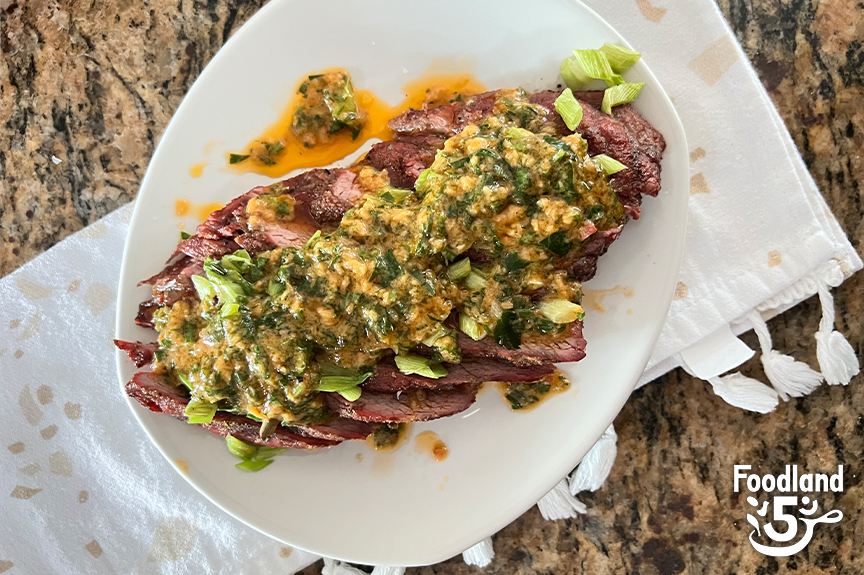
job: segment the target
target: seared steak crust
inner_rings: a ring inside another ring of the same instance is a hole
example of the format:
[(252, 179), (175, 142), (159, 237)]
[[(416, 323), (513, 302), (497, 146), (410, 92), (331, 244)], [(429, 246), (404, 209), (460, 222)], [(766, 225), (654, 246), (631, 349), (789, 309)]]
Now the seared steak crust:
[(449, 416), (464, 411), (475, 401), (480, 383), (473, 383), (458, 386), (448, 390), (412, 390), (395, 394), (364, 391), (360, 398), (352, 402), (335, 393), (326, 393), (329, 407), (343, 417), (363, 421), (381, 423), (394, 423), (431, 420)]

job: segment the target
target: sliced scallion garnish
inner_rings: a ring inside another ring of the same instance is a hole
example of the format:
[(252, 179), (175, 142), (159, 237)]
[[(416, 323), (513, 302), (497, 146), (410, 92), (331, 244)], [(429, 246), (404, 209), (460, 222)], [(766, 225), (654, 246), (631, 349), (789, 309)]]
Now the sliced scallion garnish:
[(239, 313), (239, 304), (235, 303), (228, 303), (223, 305), (220, 312), (220, 317), (224, 319), (232, 317)]
[(606, 56), (612, 70), (619, 74), (625, 72), (642, 57), (640, 53), (622, 46), (608, 43), (605, 43), (600, 49)]
[(439, 363), (423, 357), (414, 355), (396, 355), (395, 360), (397, 366), (401, 372), (407, 375), (414, 374), (433, 379), (438, 379), (447, 375), (447, 370)]
[(553, 322), (559, 324), (564, 324), (583, 319), (584, 315), (583, 309), (580, 305), (561, 299), (549, 299), (540, 303), (539, 307), (540, 313)]
[(460, 313), (459, 318), (460, 330), (475, 341), (478, 341), (484, 338), (486, 334), (484, 329), (479, 325), (477, 321), (464, 313)]
[(246, 160), (251, 156), (248, 154), (241, 154), (231, 153), (229, 156), (229, 164), (236, 164)]
[(236, 468), (246, 471), (256, 472), (261, 470), (273, 463), (273, 459), (266, 459), (262, 460), (253, 460), (243, 461), (235, 465)]
[(625, 165), (611, 157), (604, 154), (599, 154), (590, 158), (599, 164), (607, 175), (612, 175), (628, 168)]
[(251, 460), (256, 454), (258, 450), (258, 446), (244, 442), (230, 435), (226, 435), (226, 443), (229, 450), (233, 455), (245, 460)]
[(468, 287), (473, 290), (478, 290), (482, 289), (486, 287), (486, 279), (474, 270), (472, 269), (466, 278), (464, 283)]
[(556, 110), (561, 116), (567, 126), (571, 131), (577, 128), (582, 119), (583, 113), (583, 109), (573, 94), (570, 88), (566, 88), (558, 97), (555, 101), (554, 106)]
[(573, 50), (573, 55), (562, 62), (560, 69), (560, 73), (567, 86), (574, 90), (582, 89), (594, 79), (603, 80), (609, 87), (623, 83), (623, 78), (613, 71), (605, 53), (599, 50)]
[(314, 234), (309, 238), (304, 246), (304, 248), (308, 248), (312, 245), (320, 238), (321, 234), (321, 230), (316, 230)]
[(644, 86), (644, 82), (639, 83), (628, 83), (615, 86), (606, 89), (604, 93), (601, 109), (604, 113), (611, 115), (613, 107), (634, 101)]
[(196, 400), (192, 400), (187, 405), (184, 411), (184, 415), (186, 415), (190, 424), (204, 424), (211, 423), (216, 413), (216, 405), (209, 403)]
[(216, 293), (212, 283), (210, 280), (202, 276), (194, 275), (190, 277), (195, 288), (200, 300), (204, 301), (215, 297)]
[(469, 258), (464, 258), (449, 266), (448, 271), (449, 278), (453, 281), (458, 281), (468, 276), (471, 271), (471, 263)]

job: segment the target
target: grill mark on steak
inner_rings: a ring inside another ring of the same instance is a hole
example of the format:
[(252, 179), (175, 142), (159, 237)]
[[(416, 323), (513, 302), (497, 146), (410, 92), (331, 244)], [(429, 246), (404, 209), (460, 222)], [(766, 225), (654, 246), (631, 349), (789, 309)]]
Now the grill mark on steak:
[(433, 379), (420, 376), (402, 374), (391, 358), (378, 364), (373, 374), (362, 386), (364, 392), (396, 392), (419, 388), (432, 389), (445, 389), (464, 384), (496, 381), (513, 382), (533, 382), (553, 373), (555, 368), (551, 364), (525, 367), (514, 366), (497, 360), (479, 359), (467, 359), (459, 364), (444, 364), (449, 374), (438, 379)]
[(138, 326), (146, 328), (155, 328), (153, 315), (156, 309), (158, 309), (163, 306), (152, 299), (139, 303), (139, 309), (134, 321)]
[(325, 393), (327, 402), (331, 409), (343, 417), (374, 423), (395, 423), (431, 420), (449, 416), (464, 411), (475, 401), (480, 383), (472, 383), (454, 387), (448, 390), (413, 390), (396, 394), (364, 391), (358, 400), (351, 403), (336, 393)]
[[(283, 426), (279, 426), (263, 441), (259, 436), (260, 424), (240, 415), (217, 411), (212, 423), (196, 425), (223, 437), (229, 434), (248, 443), (273, 447), (299, 448), (312, 449), (336, 445), (340, 441), (307, 436), (300, 433), (298, 429)], [(165, 413), (183, 421), (187, 420), (184, 411), (189, 399), (181, 394), (180, 390), (169, 385), (161, 376), (148, 372), (138, 372), (126, 385), (127, 394), (152, 411)]]
[(489, 337), (476, 341), (460, 333), (457, 342), (462, 351), (463, 357), (472, 358), (495, 358), (507, 361), (518, 366), (541, 365), (560, 362), (574, 362), (579, 361), (585, 357), (586, 342), (582, 334), (582, 321), (576, 321), (568, 325), (564, 333), (554, 338), (545, 337), (541, 336), (535, 339), (523, 342), (519, 348), (511, 350), (497, 344)]
[(116, 347), (126, 352), (132, 362), (139, 368), (152, 362), (154, 358), (155, 353), (158, 348), (158, 343), (153, 343), (131, 342), (115, 339), (113, 341)]

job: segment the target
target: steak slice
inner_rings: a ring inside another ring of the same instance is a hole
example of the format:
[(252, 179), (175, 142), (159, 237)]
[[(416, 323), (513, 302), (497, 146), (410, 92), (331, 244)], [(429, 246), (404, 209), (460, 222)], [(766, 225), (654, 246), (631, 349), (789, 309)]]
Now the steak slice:
[(364, 439), (373, 432), (376, 426), (372, 424), (342, 417), (336, 417), (326, 423), (303, 426), (292, 426), (303, 434), (312, 437), (338, 441), (347, 440), (357, 440)]
[(395, 392), (418, 388), (435, 389), (449, 388), (464, 384), (496, 381), (515, 382), (526, 382), (537, 381), (554, 372), (555, 367), (550, 364), (531, 366), (516, 366), (496, 360), (479, 358), (467, 359), (459, 364), (444, 364), (448, 372), (447, 376), (437, 379), (428, 378), (416, 375), (408, 375), (401, 373), (391, 358), (378, 364), (371, 378), (362, 384), (364, 393), (368, 391), (381, 392)]
[(162, 306), (162, 305), (152, 299), (150, 299), (139, 304), (138, 312), (134, 320), (137, 326), (148, 328), (155, 328), (153, 316), (154, 312)]
[[(284, 426), (279, 426), (263, 441), (259, 436), (260, 424), (241, 415), (217, 411), (212, 423), (197, 425), (211, 432), (221, 436), (231, 435), (248, 443), (273, 447), (298, 448), (312, 449), (337, 445), (339, 441), (301, 435)], [(152, 411), (165, 413), (183, 421), (187, 419), (184, 412), (190, 398), (184, 396), (181, 390), (170, 385), (162, 377), (150, 372), (138, 372), (126, 385), (127, 394)]]
[(344, 417), (361, 421), (381, 423), (395, 423), (432, 420), (453, 415), (467, 409), (475, 401), (480, 383), (471, 383), (458, 386), (448, 390), (412, 390), (395, 394), (364, 391), (358, 400), (351, 402), (336, 393), (327, 393), (327, 402), (331, 409)]
[(118, 348), (126, 352), (132, 362), (139, 368), (152, 362), (154, 358), (155, 353), (158, 348), (158, 343), (131, 342), (115, 339), (113, 341)]
[(500, 91), (496, 90), (474, 95), (462, 101), (455, 102), (432, 108), (411, 109), (388, 121), (388, 125), (392, 131), (402, 134), (428, 134), (447, 137), (457, 134), (468, 125), (477, 122), (491, 113)]
[(620, 236), (623, 225), (612, 229), (599, 231), (592, 236), (590, 241), (585, 244), (582, 248), (575, 253), (569, 256), (563, 267), (577, 280), (583, 282), (590, 280), (596, 274), (598, 258), (605, 254), (611, 244)]
[(523, 341), (520, 347), (512, 350), (499, 345), (489, 337), (476, 341), (460, 333), (457, 342), (462, 351), (463, 357), (472, 358), (495, 358), (505, 360), (518, 366), (541, 365), (557, 362), (574, 362), (579, 361), (585, 357), (586, 342), (582, 334), (582, 321), (578, 321), (568, 324), (567, 329), (563, 333), (552, 338), (540, 336), (532, 340)]

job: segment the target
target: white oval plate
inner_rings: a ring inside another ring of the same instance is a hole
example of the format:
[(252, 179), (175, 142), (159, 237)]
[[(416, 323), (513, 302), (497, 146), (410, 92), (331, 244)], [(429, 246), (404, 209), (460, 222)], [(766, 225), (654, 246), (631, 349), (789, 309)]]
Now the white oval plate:
[[(564, 367), (574, 383), (571, 390), (526, 413), (511, 413), (497, 392), (485, 392), (467, 413), (414, 427), (415, 433), (432, 428), (450, 447), (450, 455), (443, 463), (416, 452), (411, 442), (391, 454), (374, 453), (363, 442), (348, 442), (325, 451), (287, 453), (261, 473), (238, 472), (222, 440), (197, 428), (147, 411), (129, 399), (130, 409), (167, 460), (182, 458), (188, 462), (188, 482), (233, 517), (287, 544), (319, 554), (360, 563), (405, 566), (428, 564), (450, 558), (505, 526), (533, 505), (576, 465), (619, 412), (644, 368), (671, 301), (683, 246), (689, 184), (686, 138), (670, 100), (643, 61), (626, 73), (629, 80), (647, 82), (635, 106), (665, 137), (668, 145), (663, 162), (663, 189), (658, 198), (644, 198), (642, 219), (631, 223), (600, 263), (600, 272), (587, 288), (633, 287), (632, 299), (617, 294), (604, 299), (605, 314), (588, 310), (585, 326), (588, 356), (583, 362)], [(137, 282), (161, 269), (178, 241), (178, 219), (172, 212), (177, 197), (197, 202), (228, 201), (267, 179), (223, 170), (225, 149), (238, 149), (276, 119), (299, 78), (309, 72), (335, 66), (348, 67), (357, 87), (372, 89), (395, 105), (402, 98), (402, 85), (431, 67), (456, 72), (471, 71), (490, 88), (522, 86), (532, 90), (556, 86), (558, 65), (571, 49), (598, 47), (605, 42), (623, 43), (623, 38), (586, 6), (569, 0), (544, 0), (527, 3), (516, 0), (422, 0), (323, 1), (273, 0), (244, 25), (204, 70), (175, 114), (161, 140), (142, 183), (126, 243), (119, 294), (116, 334), (121, 339), (151, 341), (154, 333), (133, 325), (138, 303), (149, 297), (147, 287), (136, 287)], [(116, 353), (121, 386), (136, 371), (122, 352)], [(205, 159), (211, 162), (199, 179), (189, 176), (189, 167)]]

